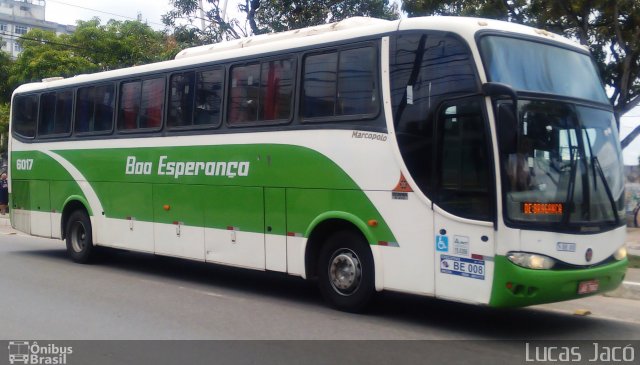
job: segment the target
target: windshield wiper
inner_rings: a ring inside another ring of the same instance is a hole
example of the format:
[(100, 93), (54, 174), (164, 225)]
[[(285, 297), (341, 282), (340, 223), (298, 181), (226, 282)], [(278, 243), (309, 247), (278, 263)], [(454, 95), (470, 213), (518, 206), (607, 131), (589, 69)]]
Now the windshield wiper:
[(583, 133), (586, 137), (590, 155), (592, 163), (594, 191), (597, 191), (597, 175), (601, 178), (608, 198), (613, 210), (616, 224), (619, 224), (619, 216), (616, 204), (608, 182), (605, 176), (598, 159), (596, 155), (594, 155), (592, 150), (591, 141), (588, 133)]
[[(592, 164), (597, 172), (601, 179), (614, 214), (616, 226), (619, 224), (620, 218), (618, 213), (617, 206), (609, 185), (608, 181), (607, 181), (598, 159), (597, 156), (592, 156)], [(594, 178), (595, 180), (595, 175)]]
[(596, 157), (593, 153), (592, 144), (591, 145), (591, 140), (588, 133), (583, 129), (584, 135), (585, 136), (587, 140), (587, 144), (589, 148), (589, 155), (592, 156), (592, 163), (593, 177), (594, 191), (597, 191), (597, 181), (596, 166), (594, 162), (593, 164), (593, 158), (597, 158)]

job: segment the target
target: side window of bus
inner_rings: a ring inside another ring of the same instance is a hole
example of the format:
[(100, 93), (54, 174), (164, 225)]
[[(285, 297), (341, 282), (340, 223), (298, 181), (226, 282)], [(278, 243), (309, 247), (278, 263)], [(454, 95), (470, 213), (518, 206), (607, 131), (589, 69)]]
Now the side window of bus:
[(28, 95), (26, 96), (16, 96), (14, 99), (12, 104), (13, 108), (12, 113), (13, 123), (12, 128), (15, 133), (21, 136), (29, 138), (35, 137), (37, 116), (38, 114), (38, 95)]
[(261, 63), (260, 99), (261, 101), (258, 118), (260, 120), (268, 121), (289, 119), (291, 115), (293, 96), (293, 86), (295, 77), (293, 64), (292, 60), (287, 59), (283, 60), (274, 60)]
[(167, 124), (169, 128), (175, 128), (197, 126), (215, 126), (219, 124), (221, 113), (222, 89), (224, 73), (222, 69), (211, 69), (213, 70), (192, 71), (171, 75), (170, 84), (169, 108)]
[(451, 34), (440, 32), (430, 33), (417, 33), (399, 34), (393, 38), (391, 60), (391, 95), (396, 131), (414, 134), (422, 134), (426, 128), (431, 128), (430, 124), (435, 116), (435, 110), (441, 102), (455, 95), (461, 95), (479, 92), (472, 53), (463, 40)]
[(201, 71), (196, 73), (195, 111), (194, 116), (194, 125), (218, 125), (220, 121), (222, 112), (222, 105), (224, 78), (224, 69), (214, 69), (212, 70)]
[(126, 82), (121, 85), (121, 90), (118, 117), (118, 129), (128, 131), (140, 129), (157, 129), (161, 127), (164, 101), (164, 96), (165, 82), (164, 78), (156, 78), (140, 81)]
[(459, 95), (478, 93), (478, 86), (472, 54), (463, 40), (449, 33), (436, 31), (422, 32), (409, 31), (399, 33), (391, 38), (390, 69), (391, 97), (396, 135), (399, 148), (405, 163), (413, 179), (424, 194), (433, 199), (434, 157), (434, 128), (437, 117), (437, 108), (443, 101)]
[(135, 82), (130, 82), (122, 84), (121, 88), (118, 117), (118, 130), (134, 130), (138, 128), (138, 117), (140, 106), (140, 100), (141, 82), (137, 81)]
[(371, 115), (377, 113), (379, 104), (376, 72), (377, 68), (377, 60), (375, 47), (362, 47), (318, 54), (307, 55), (304, 60), (302, 100), (301, 106), (303, 118), (307, 119), (311, 118), (356, 115)]
[(114, 85), (110, 84), (109, 85), (95, 86), (79, 88), (77, 94), (74, 130), (77, 133), (91, 133), (108, 132), (112, 130), (115, 95)]
[(164, 78), (155, 78), (157, 79), (144, 80), (142, 83), (142, 91), (140, 107), (139, 128), (152, 128), (156, 129), (161, 127), (164, 101), (165, 97), (165, 82)]
[(335, 97), (336, 93), (338, 53), (333, 51), (332, 53), (328, 53), (306, 56), (304, 63), (303, 89), (302, 112), (304, 118), (335, 116)]
[(438, 112), (437, 133), (438, 152), (436, 158), (436, 203), (442, 208), (455, 215), (466, 218), (487, 221), (493, 220), (493, 198), (491, 160), (489, 139), (486, 133), (482, 107), (479, 99), (464, 99), (459, 101), (443, 103)]
[(42, 136), (66, 134), (70, 133), (71, 127), (71, 122), (73, 99), (73, 93), (70, 89), (66, 91), (52, 92), (42, 94), (40, 102), (40, 116), (38, 128), (38, 135)]
[(295, 77), (295, 62), (291, 59), (280, 59), (231, 67), (231, 84), (228, 109), (229, 111), (228, 120), (231, 125), (249, 122), (266, 121), (284, 121), (290, 119), (291, 115), (293, 99), (293, 88)]
[(111, 131), (113, 128), (113, 124), (115, 96), (115, 89), (113, 84), (95, 87), (95, 119), (92, 131), (100, 132), (105, 131)]
[(260, 77), (260, 65), (256, 63), (248, 65), (236, 66), (231, 69), (231, 87), (229, 99), (229, 123), (232, 124), (257, 121), (258, 96)]
[(338, 71), (338, 83), (337, 94), (336, 115), (353, 115), (372, 114), (376, 112), (378, 103), (376, 80), (376, 53), (374, 47), (366, 47), (355, 49), (345, 50), (340, 52), (340, 59)]
[(167, 125), (169, 127), (178, 127), (189, 126), (193, 124), (194, 93), (195, 89), (195, 72), (191, 71), (172, 75), (170, 79), (170, 90)]

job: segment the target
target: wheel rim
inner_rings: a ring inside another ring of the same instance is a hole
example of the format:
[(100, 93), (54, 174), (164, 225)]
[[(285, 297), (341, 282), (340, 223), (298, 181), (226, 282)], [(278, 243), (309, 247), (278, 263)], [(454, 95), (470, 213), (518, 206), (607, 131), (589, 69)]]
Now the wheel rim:
[(80, 222), (74, 222), (72, 226), (70, 238), (71, 238), (72, 247), (75, 252), (82, 252), (86, 245), (86, 231), (84, 225)]
[(329, 275), (329, 280), (333, 289), (338, 293), (345, 296), (353, 294), (360, 286), (362, 279), (362, 266), (359, 258), (355, 252), (349, 249), (340, 249), (335, 252), (330, 259), (328, 271)]

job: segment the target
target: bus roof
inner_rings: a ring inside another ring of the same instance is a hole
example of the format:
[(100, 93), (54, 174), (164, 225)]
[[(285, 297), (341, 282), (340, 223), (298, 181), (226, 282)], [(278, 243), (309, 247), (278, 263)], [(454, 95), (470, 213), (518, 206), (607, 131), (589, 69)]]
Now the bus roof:
[(275, 33), (270, 33), (207, 45), (194, 47), (183, 50), (176, 55), (175, 59), (179, 59), (232, 49), (244, 48), (261, 44), (278, 42), (279, 41), (285, 41), (290, 42), (293, 38), (308, 37), (331, 32), (352, 30), (356, 28), (371, 26), (387, 26), (390, 21), (375, 18), (361, 17), (352, 17), (339, 22), (331, 23), (299, 29)]
[(479, 18), (434, 16), (403, 19), (392, 21), (373, 18), (357, 17), (346, 19), (340, 22), (277, 33), (260, 35), (208, 45), (184, 49), (172, 60), (96, 73), (79, 75), (67, 79), (51, 78), (38, 82), (22, 85), (16, 89), (14, 93), (21, 93), (95, 82), (139, 74), (146, 74), (185, 67), (202, 65), (216, 61), (231, 60), (242, 57), (290, 50), (317, 45), (326, 44), (342, 40), (356, 39), (372, 35), (390, 33), (397, 30), (437, 30), (457, 33), (471, 44), (477, 31), (486, 30), (521, 34), (557, 42), (584, 51), (584, 47), (566, 38), (546, 31), (508, 22)]

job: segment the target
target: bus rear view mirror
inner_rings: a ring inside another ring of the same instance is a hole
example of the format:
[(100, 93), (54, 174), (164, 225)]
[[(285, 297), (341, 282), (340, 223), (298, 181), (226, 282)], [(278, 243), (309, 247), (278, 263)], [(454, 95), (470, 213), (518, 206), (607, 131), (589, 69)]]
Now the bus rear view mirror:
[(482, 92), (487, 96), (493, 97), (504, 96), (509, 96), (511, 99), (514, 105), (517, 105), (517, 99), (518, 99), (516, 91), (510, 86), (502, 83), (489, 82), (482, 85)]

